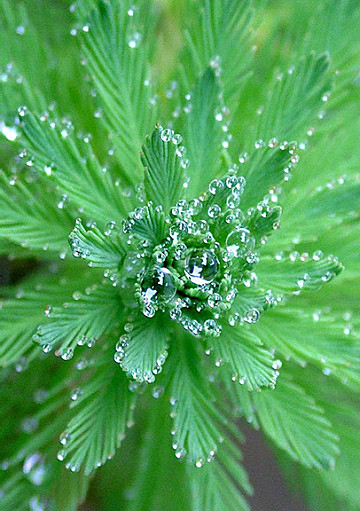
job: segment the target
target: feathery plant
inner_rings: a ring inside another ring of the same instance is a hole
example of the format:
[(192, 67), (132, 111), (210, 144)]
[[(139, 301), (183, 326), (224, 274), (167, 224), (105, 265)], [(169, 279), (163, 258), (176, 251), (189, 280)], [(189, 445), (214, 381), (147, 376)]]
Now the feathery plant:
[(99, 510), (248, 511), (247, 495), (253, 491), (241, 462), (241, 417), (262, 431), (274, 448), (285, 473), (315, 511), (334, 509), (360, 510), (359, 429), (360, 344), (359, 329), (359, 138), (360, 4), (351, 0), (323, 0), (317, 3), (222, 0), (151, 1), (145, 0), (79, 0), (68, 9), (66, 3), (1, 0), (0, 113), (2, 159), (0, 198), (0, 251), (11, 261), (30, 259), (37, 268), (17, 284), (2, 288), (0, 345), (1, 381), (1, 510), (75, 511), (86, 496), (89, 483)]

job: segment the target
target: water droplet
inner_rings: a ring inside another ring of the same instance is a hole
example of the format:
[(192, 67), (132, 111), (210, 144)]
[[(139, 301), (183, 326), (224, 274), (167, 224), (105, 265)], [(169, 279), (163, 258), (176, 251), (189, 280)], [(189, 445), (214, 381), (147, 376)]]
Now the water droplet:
[(281, 369), (282, 365), (282, 362), (279, 360), (275, 360), (272, 365), (273, 369), (277, 370)]
[(173, 138), (172, 136), (172, 141), (174, 145), (179, 145), (182, 141), (182, 136), (179, 134), (174, 134)]
[(216, 194), (218, 190), (222, 189), (224, 186), (223, 182), (221, 180), (215, 179), (209, 184), (209, 188), (208, 189), (210, 194), (214, 195)]
[(3, 122), (0, 122), (0, 130), (4, 137), (9, 141), (15, 141), (18, 135), (17, 131), (15, 127), (10, 127), (6, 126)]
[(162, 130), (160, 137), (161, 136), (162, 141), (166, 142), (170, 142), (174, 134), (174, 131), (170, 129), (163, 129), (165, 130)]
[(177, 290), (175, 277), (169, 269), (163, 267), (161, 268), (156, 268), (145, 276), (141, 285), (142, 290), (141, 297), (144, 304), (147, 305), (170, 302), (174, 297)]
[(21, 423), (21, 430), (29, 434), (35, 432), (38, 428), (38, 422), (35, 418), (31, 417), (25, 417)]
[(218, 272), (219, 262), (216, 256), (213, 252), (206, 250), (194, 249), (185, 261), (185, 269), (184, 267), (185, 274), (191, 282), (199, 286), (207, 284), (214, 280)]
[(134, 49), (135, 47), (136, 49), (139, 44), (141, 39), (141, 35), (139, 32), (135, 32), (135, 33), (128, 37), (128, 44), (129, 48)]
[(175, 451), (175, 456), (177, 459), (181, 459), (185, 457), (186, 455), (186, 450), (183, 448), (177, 447)]
[(211, 294), (208, 298), (208, 305), (212, 308), (219, 306), (222, 300), (222, 298), (220, 294), (218, 293), (213, 293), (215, 294)]
[(208, 208), (208, 215), (211, 219), (215, 219), (219, 217), (221, 213), (221, 208), (218, 204), (214, 204)]
[(59, 209), (63, 209), (68, 198), (67, 195), (64, 194), (61, 198), (57, 205), (57, 206)]
[(240, 228), (240, 229), (233, 231), (229, 234), (227, 238), (226, 243), (227, 250), (230, 256), (235, 257), (242, 257), (248, 252), (254, 249), (255, 245), (255, 240), (251, 235), (249, 230), (245, 228)]
[(64, 461), (67, 455), (67, 451), (63, 449), (59, 450), (61, 451), (58, 451), (57, 455), (57, 459), (60, 461)]
[(157, 399), (163, 396), (164, 392), (164, 387), (162, 386), (155, 386), (152, 392), (152, 396)]
[(201, 468), (203, 466), (204, 462), (203, 458), (198, 458), (195, 463), (195, 465), (197, 468)]
[(67, 432), (65, 431), (60, 435), (59, 440), (60, 444), (64, 446), (71, 440), (71, 435)]
[(220, 336), (221, 332), (221, 327), (217, 325), (217, 322), (213, 319), (209, 319), (204, 322), (204, 331), (205, 335), (209, 335), (217, 337)]
[(75, 401), (81, 396), (82, 392), (83, 391), (79, 388), (75, 388), (77, 389), (72, 390), (70, 395), (70, 399), (73, 401)]
[(64, 361), (70, 360), (73, 356), (73, 350), (72, 348), (68, 348), (59, 353), (61, 357)]

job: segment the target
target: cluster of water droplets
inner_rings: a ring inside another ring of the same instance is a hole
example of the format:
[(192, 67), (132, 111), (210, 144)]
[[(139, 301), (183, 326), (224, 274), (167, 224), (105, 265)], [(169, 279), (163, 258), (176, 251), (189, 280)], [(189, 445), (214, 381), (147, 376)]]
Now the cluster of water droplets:
[[(255, 239), (246, 224), (246, 214), (240, 209), (241, 199), (246, 183), (244, 176), (238, 176), (238, 166), (231, 167), (223, 178), (213, 180), (209, 185), (207, 192), (200, 197), (189, 200), (180, 200), (171, 209), (170, 213), (167, 217), (160, 206), (155, 207), (150, 203), (135, 209), (124, 222), (123, 230), (129, 237), (129, 242), (135, 249), (137, 261), (141, 260), (140, 269), (136, 276), (135, 295), (145, 316), (151, 318), (159, 311), (167, 312), (172, 320), (178, 323), (193, 335), (217, 336), (221, 334), (220, 316), (228, 314), (237, 295), (239, 284), (252, 285), (252, 271), (258, 260), (255, 250)], [(137, 225), (150, 215), (156, 213), (164, 216), (166, 228), (163, 242), (155, 246), (136, 235)], [(176, 135), (170, 130), (162, 130), (162, 140), (169, 142)], [(246, 318), (249, 323), (255, 321), (256, 311), (250, 311)], [(115, 356), (120, 363), (124, 351), (121, 346)]]

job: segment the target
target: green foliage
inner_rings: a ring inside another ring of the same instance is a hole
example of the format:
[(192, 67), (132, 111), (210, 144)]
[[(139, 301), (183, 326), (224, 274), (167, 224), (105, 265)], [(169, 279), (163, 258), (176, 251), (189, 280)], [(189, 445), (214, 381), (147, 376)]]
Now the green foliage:
[[(220, 426), (226, 421), (217, 410), (211, 398), (211, 391), (208, 384), (200, 378), (198, 365), (200, 360), (196, 353), (192, 340), (185, 337), (177, 346), (177, 353), (172, 358), (174, 364), (171, 385), (171, 396), (170, 400), (173, 407), (174, 427), (174, 444), (176, 449), (175, 454), (178, 459), (187, 455), (197, 468), (202, 466), (208, 458), (214, 456), (222, 437)], [(197, 360), (197, 366), (192, 363)]]
[(167, 345), (169, 336), (167, 331), (163, 327), (163, 322), (160, 317), (150, 321), (138, 312), (136, 317), (132, 319), (131, 323), (127, 323), (124, 327), (126, 334), (120, 337), (119, 344), (116, 349), (119, 356), (119, 361), (123, 370), (131, 375), (136, 380), (141, 382), (144, 380), (151, 383), (155, 380), (155, 376), (160, 372), (167, 356)]
[(75, 281), (73, 270), (65, 267), (61, 272), (49, 272), (48, 276), (45, 272), (41, 272), (36, 276), (29, 279), (10, 291), (4, 299), (0, 309), (2, 329), (0, 335), (1, 342), (0, 355), (1, 366), (5, 366), (16, 363), (25, 356), (31, 358), (38, 356), (38, 349), (33, 341), (32, 336), (35, 332), (38, 325), (43, 321), (46, 308), (51, 304), (59, 306), (75, 292), (78, 285), (86, 285), (90, 281), (77, 267), (77, 277)]
[[(77, 4), (79, 27), (83, 30), (82, 51), (94, 86), (98, 94), (102, 110), (104, 123), (111, 136), (111, 141), (116, 149), (116, 156), (125, 175), (131, 183), (139, 181), (140, 171), (139, 149), (146, 133), (152, 128), (156, 118), (156, 109), (152, 107), (153, 85), (149, 83), (151, 78), (148, 60), (151, 42), (139, 40), (143, 35), (143, 27), (137, 20), (147, 16), (147, 2), (137, 2), (136, 9), (140, 9), (139, 17), (128, 15), (128, 10), (134, 7), (131, 1), (118, 2), (115, 0), (95, 2), (91, 0), (82, 0)], [(139, 88), (134, 84), (142, 84), (141, 93)]]
[(219, 170), (219, 154), (221, 150), (222, 132), (216, 120), (216, 115), (222, 116), (219, 99), (220, 89), (218, 80), (213, 70), (207, 69), (203, 75), (198, 79), (193, 89), (190, 93), (190, 105), (184, 134), (185, 138), (186, 154), (190, 162), (190, 172), (195, 176), (190, 181), (190, 191), (192, 195), (201, 194), (204, 190), (203, 174), (206, 173), (208, 181), (216, 177)]
[(324, 416), (324, 411), (316, 405), (313, 399), (307, 395), (302, 388), (288, 380), (280, 380), (275, 392), (266, 392), (253, 396), (254, 404), (260, 425), (264, 431), (279, 448), (285, 450), (292, 458), (308, 467), (325, 468), (329, 469), (335, 465), (335, 457), (339, 452), (336, 444), (337, 438), (331, 428), (331, 424)]
[(115, 367), (109, 375), (107, 358), (103, 356), (103, 360), (97, 360), (96, 370), (90, 374), (87, 382), (83, 384), (79, 393), (74, 390), (76, 398), (73, 404), (74, 414), (66, 427), (65, 432), (62, 436), (65, 448), (67, 465), (75, 471), (80, 466), (84, 467), (85, 475), (89, 475), (93, 470), (106, 462), (108, 458), (114, 456), (116, 450), (125, 436), (126, 426), (131, 424), (132, 408), (134, 397), (128, 389), (127, 378)]
[(61, 253), (66, 251), (66, 245), (64, 241), (69, 230), (70, 218), (68, 212), (58, 208), (46, 199), (46, 193), (38, 194), (38, 182), (32, 183), (24, 180), (18, 181), (16, 176), (7, 175), (1, 171), (0, 176), (1, 187), (0, 194), (1, 212), (0, 227), (2, 240), (18, 244), (37, 253), (42, 251), (57, 252)]
[(250, 65), (252, 58), (251, 40), (252, 30), (250, 23), (253, 16), (253, 9), (250, 1), (239, 2), (235, 0), (215, 1), (206, 0), (202, 6), (189, 0), (188, 5), (193, 11), (192, 16), (188, 16), (190, 23), (186, 33), (187, 47), (183, 58), (184, 66), (183, 70), (186, 86), (189, 88), (197, 76), (211, 63), (215, 69), (224, 71), (222, 79), (226, 104), (231, 108), (237, 108), (242, 84), (250, 71)]
[[(241, 417), (263, 432), (275, 450), (286, 475), (294, 480), (314, 511), (336, 508), (359, 511), (359, 463), (354, 453), (358, 447), (360, 366), (359, 307), (359, 121), (358, 117), (360, 49), (356, 27), (360, 18), (360, 6), (349, 0), (321, 0), (316, 9), (305, 2), (215, 1), (79, 0), (68, 11), (63, 0), (42, 7), (34, 0), (2, 0), (0, 10), (0, 146), (3, 167), (0, 171), (0, 255), (6, 255), (11, 277), (26, 257), (32, 274), (16, 284), (0, 288), (0, 402), (1, 510), (75, 511), (85, 499), (90, 481), (95, 502), (103, 511), (172, 509), (176, 511), (249, 511), (246, 498), (252, 491), (241, 457)], [(104, 472), (95, 469), (114, 457)]]
[(299, 136), (304, 136), (306, 128), (310, 127), (308, 123), (315, 119), (316, 114), (321, 110), (321, 102), (327, 101), (332, 88), (332, 83), (329, 76), (330, 64), (328, 55), (311, 54), (302, 58), (296, 66), (290, 67), (286, 75), (278, 75), (272, 90), (268, 93), (264, 107), (264, 114), (259, 117), (257, 129), (257, 137), (266, 140), (272, 137), (282, 140), (286, 138), (292, 140), (297, 140)]
[(75, 205), (83, 210), (88, 217), (94, 216), (104, 224), (110, 221), (116, 221), (121, 222), (125, 199), (123, 200), (110, 175), (106, 172), (106, 168), (102, 168), (90, 145), (89, 137), (85, 136), (83, 140), (76, 137), (71, 124), (67, 121), (59, 122), (42, 117), (38, 118), (31, 114), (25, 114), (24, 119), (24, 144), (30, 156), (34, 158), (33, 165), (40, 173), (46, 173), (48, 166), (55, 182), (65, 194), (64, 201), (68, 198), (73, 201)]
[[(171, 206), (175, 204), (181, 195), (181, 188), (184, 180), (183, 171), (181, 164), (181, 154), (177, 146), (179, 141), (169, 132), (165, 131), (162, 127), (158, 126), (153, 132), (151, 136), (147, 138), (145, 143), (142, 147), (141, 159), (144, 166), (145, 176), (144, 184), (146, 196), (148, 200), (153, 201), (156, 206), (161, 205), (167, 213)], [(168, 144), (171, 139), (172, 144)]]
[(228, 362), (230, 371), (229, 378), (246, 386), (250, 391), (255, 390), (261, 390), (261, 386), (270, 387), (274, 387), (276, 383), (276, 379), (278, 375), (273, 355), (264, 347), (260, 339), (255, 336), (250, 329), (241, 328), (234, 332), (232, 327), (228, 326), (223, 330), (222, 338), (217, 342), (213, 344), (213, 352), (217, 359), (217, 364)]
[[(188, 469), (189, 478), (191, 482), (191, 496), (193, 500), (193, 510), (198, 511), (202, 510), (207, 511), (213, 510), (220, 511), (225, 507), (230, 511), (245, 511), (250, 509), (243, 495), (239, 490), (239, 486), (248, 494), (252, 494), (252, 489), (245, 471), (238, 461), (241, 457), (241, 452), (233, 442), (226, 446), (222, 446), (216, 460), (211, 464), (206, 466), (200, 471), (196, 471), (192, 467)], [(201, 491), (203, 488), (207, 488), (206, 492)]]
[(95, 267), (105, 268), (114, 279), (125, 256), (125, 251), (122, 240), (117, 231), (113, 232), (115, 228), (115, 223), (110, 223), (104, 233), (93, 223), (87, 231), (79, 218), (74, 228), (69, 237), (69, 241), (72, 251), (74, 257), (81, 258), (88, 261), (88, 266)]
[(317, 289), (337, 276), (341, 272), (343, 268), (340, 262), (334, 256), (324, 257), (321, 251), (314, 253), (311, 259), (306, 254), (301, 256), (297, 251), (287, 256), (281, 254), (274, 258), (266, 257), (262, 258), (259, 268), (259, 278), (263, 286), (270, 287), (273, 291), (281, 293), (298, 293), (305, 290)]
[(111, 331), (118, 320), (121, 310), (121, 301), (116, 291), (108, 285), (103, 285), (99, 286), (94, 284), (83, 293), (77, 291), (72, 294), (72, 301), (64, 303), (62, 307), (53, 307), (49, 305), (45, 312), (47, 319), (46, 323), (40, 324), (33, 339), (40, 343), (44, 351), (49, 351), (55, 346), (63, 359), (71, 358), (74, 350), (77, 345), (92, 344), (97, 341), (100, 337)]

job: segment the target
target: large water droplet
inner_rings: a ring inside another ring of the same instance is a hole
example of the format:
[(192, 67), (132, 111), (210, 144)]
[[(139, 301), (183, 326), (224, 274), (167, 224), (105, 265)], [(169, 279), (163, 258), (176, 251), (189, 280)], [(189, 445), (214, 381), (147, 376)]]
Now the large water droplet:
[(150, 274), (145, 277), (142, 283), (142, 299), (145, 304), (148, 305), (152, 303), (166, 303), (170, 301), (174, 298), (177, 289), (174, 275), (173, 275), (169, 269), (162, 267), (164, 268), (157, 268)]
[(209, 283), (213, 281), (217, 274), (219, 263), (217, 257), (212, 251), (198, 249), (197, 250), (193, 250), (186, 260), (185, 265), (185, 273), (192, 283), (201, 286)]
[(254, 249), (255, 244), (255, 240), (251, 235), (249, 230), (245, 228), (241, 228), (238, 230), (233, 231), (227, 236), (226, 244), (227, 250), (231, 256), (236, 257), (240, 257), (244, 255), (248, 252)]

